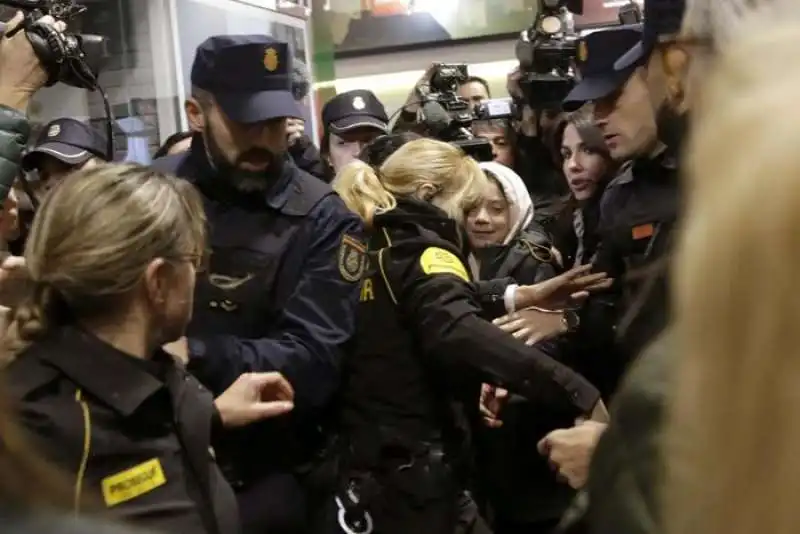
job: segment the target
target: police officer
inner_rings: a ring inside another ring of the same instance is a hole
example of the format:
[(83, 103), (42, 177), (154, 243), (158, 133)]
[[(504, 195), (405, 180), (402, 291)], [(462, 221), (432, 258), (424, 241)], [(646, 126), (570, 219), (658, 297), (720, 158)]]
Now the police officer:
[(380, 167), (380, 176), (363, 162), (346, 167), (336, 186), (353, 192), (345, 201), (372, 227), (369, 265), (362, 283), (354, 352), (345, 359), (341, 415), (341, 441), (338, 448), (339, 488), (335, 502), (340, 511), (337, 521), (341, 530), (363, 531), (373, 521), (376, 531), (384, 533), (426, 532), (432, 534), (453, 533), (458, 524), (483, 531), (473, 506), (459, 498), (466, 484), (469, 451), (468, 422), (478, 418), (477, 401), (482, 380), (504, 384), (538, 402), (556, 406), (575, 417), (587, 416), (598, 403), (598, 392), (582, 378), (534, 348), (525, 346), (483, 320), (477, 291), (466, 268), (466, 240), (458, 220), (468, 202), (488, 186), (487, 178), (476, 162), (452, 145), (422, 138), (405, 144)]
[(357, 158), (364, 147), (374, 139), (388, 132), (388, 118), (385, 108), (375, 94), (367, 90), (354, 90), (337, 95), (323, 107), (322, 116), (324, 131), (322, 143), (322, 153), (330, 166), (332, 174), (331, 178), (346, 165)]
[(10, 251), (21, 255), (34, 215), (34, 209), (40, 197), (55, 186), (69, 173), (84, 168), (89, 168), (108, 160), (106, 138), (94, 128), (80, 121), (69, 118), (63, 118), (52, 121), (43, 127), (34, 144), (22, 158), (22, 169), (28, 173), (24, 182), (20, 181), (19, 197), (22, 201), (19, 207), (19, 236), (9, 244)]
[(105, 136), (87, 124), (71, 118), (62, 118), (52, 121), (43, 127), (34, 145), (23, 158), (22, 163), (24, 171), (37, 171), (39, 182), (44, 188), (49, 189), (70, 172), (80, 169), (93, 167), (101, 162), (109, 161)]
[[(661, 89), (651, 91), (650, 84), (659, 74), (650, 70), (663, 68), (648, 61), (657, 44), (657, 36), (678, 30), (682, 18), (671, 11), (676, 0), (656, 0), (645, 5), (645, 22), (641, 39), (613, 65), (593, 73), (570, 94), (568, 105), (575, 106), (591, 100), (594, 104), (594, 116), (605, 137), (612, 158), (619, 162), (627, 162), (608, 186), (602, 198), (599, 228), (601, 239), (595, 263), (597, 269), (607, 272), (617, 281), (617, 334), (623, 354), (623, 365), (637, 354), (664, 326), (668, 315), (666, 272), (656, 276), (649, 275), (654, 267), (660, 265), (668, 253), (679, 208), (679, 183), (676, 157), (680, 147), (674, 144), (667, 146), (662, 134), (675, 130), (681, 123), (669, 110), (666, 104), (666, 92)], [(583, 40), (583, 49), (588, 60), (599, 51)]]
[(277, 370), (287, 377), (297, 394), (294, 415), (242, 434), (229, 434), (217, 449), (219, 461), (237, 492), (246, 532), (296, 532), (304, 527), (303, 493), (294, 471), (312, 455), (319, 439), (318, 417), (337, 387), (337, 370), (342, 349), (353, 333), (360, 272), (361, 225), (327, 185), (297, 168), (288, 155), (287, 118), (301, 118), (291, 87), (292, 58), (287, 44), (262, 35), (234, 36), (211, 36), (198, 47), (191, 74), (193, 96), (186, 103), (187, 116), (195, 135), (189, 152), (155, 161), (154, 165), (193, 182), (203, 194), (209, 223), (211, 256), (208, 274), (198, 281), (193, 319), (188, 329), (188, 341), (175, 345), (174, 350), (187, 353), (189, 369), (213, 392), (220, 392), (243, 372)]

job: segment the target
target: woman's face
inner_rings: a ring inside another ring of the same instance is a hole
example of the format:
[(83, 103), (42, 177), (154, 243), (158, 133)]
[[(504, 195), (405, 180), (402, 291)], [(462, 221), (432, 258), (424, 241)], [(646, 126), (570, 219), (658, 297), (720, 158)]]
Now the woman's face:
[(563, 172), (567, 180), (570, 189), (577, 201), (584, 201), (592, 197), (598, 187), (599, 182), (607, 171), (607, 163), (601, 155), (588, 149), (581, 138), (576, 127), (572, 124), (568, 124), (565, 129), (562, 142), (561, 153), (563, 160)]
[(356, 159), (364, 147), (373, 140), (384, 133), (375, 128), (359, 128), (339, 135), (330, 132), (329, 145), (329, 161), (335, 172), (337, 173), (344, 167)]
[(502, 244), (510, 230), (510, 211), (508, 202), (501, 190), (499, 184), (492, 180), (487, 193), (479, 204), (467, 212), (466, 227), (472, 248), (481, 248), (492, 245)]
[(513, 147), (506, 135), (506, 128), (488, 123), (477, 122), (473, 124), (473, 132), (475, 136), (486, 138), (491, 144), (493, 155), (493, 160), (510, 168), (514, 166), (514, 154)]

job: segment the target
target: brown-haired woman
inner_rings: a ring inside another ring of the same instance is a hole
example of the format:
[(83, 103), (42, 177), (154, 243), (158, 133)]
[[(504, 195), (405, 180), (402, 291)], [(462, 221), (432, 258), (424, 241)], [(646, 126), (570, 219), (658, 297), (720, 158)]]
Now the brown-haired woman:
[[(234, 495), (221, 475), (209, 450), (212, 429), (241, 425), (291, 409), (291, 388), (279, 374), (244, 375), (216, 400), (159, 347), (182, 336), (191, 313), (196, 270), (204, 259), (205, 220), (199, 194), (189, 185), (140, 166), (107, 166), (82, 171), (65, 179), (46, 198), (36, 216), (26, 248), (27, 295), (13, 311), (3, 350), (6, 384), (23, 426), (46, 457), (65, 471), (72, 481), (73, 511), (78, 514), (97, 503), (115, 517), (161, 531), (225, 534), (239, 531)], [(264, 396), (283, 402), (262, 403)]]

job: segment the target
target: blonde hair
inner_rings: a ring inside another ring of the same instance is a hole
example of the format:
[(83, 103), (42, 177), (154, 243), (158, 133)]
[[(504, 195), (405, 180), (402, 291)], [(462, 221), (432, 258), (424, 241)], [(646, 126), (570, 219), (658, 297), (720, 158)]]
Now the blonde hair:
[(485, 194), (489, 182), (477, 162), (453, 145), (432, 139), (418, 139), (405, 144), (389, 157), (377, 171), (364, 162), (354, 161), (341, 170), (332, 183), (333, 188), (342, 198), (350, 210), (359, 215), (367, 225), (371, 227), (374, 214), (396, 208), (397, 198), (414, 195), (426, 183), (438, 189), (435, 199), (443, 199), (435, 204), (446, 212), (449, 217), (459, 221), (463, 219), (465, 209)]
[(201, 197), (190, 184), (138, 165), (103, 165), (72, 174), (47, 195), (36, 216), (25, 249), (28, 288), (21, 304), (12, 310), (11, 321), (4, 340), (2, 360), (8, 362), (51, 327), (76, 319), (110, 313), (122, 298), (136, 287), (149, 263), (156, 258), (199, 261), (205, 251), (205, 220)]
[(800, 327), (800, 301), (795, 293), (797, 270), (795, 255), (800, 249), (800, 158), (796, 147), (800, 134), (800, 117), (792, 117), (800, 80), (795, 54), (800, 44), (800, 26), (794, 0), (784, 15), (763, 26), (761, 16), (739, 22), (737, 38), (726, 44), (704, 86), (704, 98), (697, 110), (687, 169), (689, 204), (678, 252), (675, 275), (675, 374), (664, 448), (665, 480), (663, 517), (667, 534), (750, 534), (763, 531), (772, 534), (794, 533), (800, 520), (800, 415)]

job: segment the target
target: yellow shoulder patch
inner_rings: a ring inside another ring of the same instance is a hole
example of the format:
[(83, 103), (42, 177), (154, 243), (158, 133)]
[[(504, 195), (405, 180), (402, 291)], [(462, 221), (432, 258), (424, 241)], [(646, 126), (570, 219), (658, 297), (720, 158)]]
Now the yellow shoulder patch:
[(111, 507), (133, 499), (151, 491), (167, 483), (159, 458), (155, 458), (116, 474), (104, 478), (101, 483), (103, 497), (106, 505)]
[(464, 265), (456, 255), (446, 250), (436, 247), (429, 247), (423, 253), (420, 258), (420, 264), (423, 271), (426, 275), (441, 274), (449, 274), (454, 275), (469, 283), (470, 277)]

